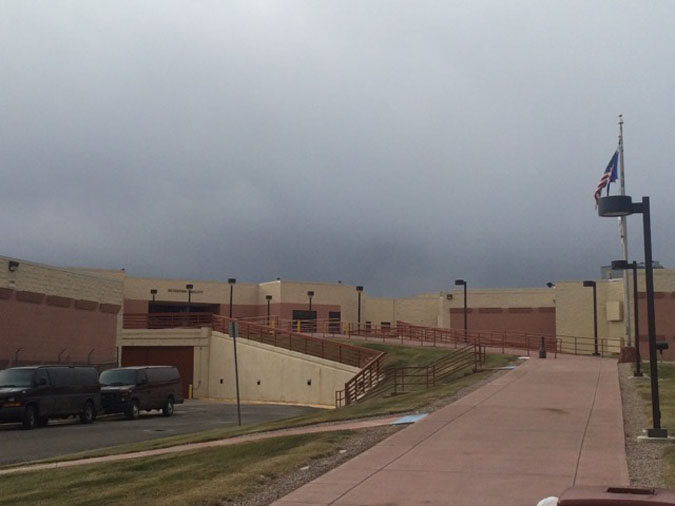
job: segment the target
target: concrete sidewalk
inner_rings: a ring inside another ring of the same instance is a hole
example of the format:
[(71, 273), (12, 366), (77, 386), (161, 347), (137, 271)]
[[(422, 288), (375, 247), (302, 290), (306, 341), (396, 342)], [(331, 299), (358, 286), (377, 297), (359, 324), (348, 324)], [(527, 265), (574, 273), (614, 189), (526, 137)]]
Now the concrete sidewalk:
[(397, 433), (353, 459), (276, 502), (275, 506), (382, 505), (534, 506), (541, 498), (559, 494), (568, 486), (598, 484), (629, 485), (625, 453), (621, 403), (616, 360), (591, 357), (560, 356), (556, 359), (541, 360), (534, 358), (456, 402), (435, 412), (425, 419)]

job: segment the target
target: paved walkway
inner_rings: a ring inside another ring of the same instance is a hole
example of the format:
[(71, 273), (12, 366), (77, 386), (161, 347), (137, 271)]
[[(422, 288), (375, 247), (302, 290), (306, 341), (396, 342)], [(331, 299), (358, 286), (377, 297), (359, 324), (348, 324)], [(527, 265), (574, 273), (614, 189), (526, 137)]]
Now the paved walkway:
[(532, 359), (465, 397), (390, 437), (374, 447), (276, 502), (275, 506), (382, 505), (534, 506), (541, 498), (559, 494), (568, 486), (598, 484), (628, 485), (629, 481), (625, 455), (621, 403), (616, 360), (558, 355), (557, 359)]

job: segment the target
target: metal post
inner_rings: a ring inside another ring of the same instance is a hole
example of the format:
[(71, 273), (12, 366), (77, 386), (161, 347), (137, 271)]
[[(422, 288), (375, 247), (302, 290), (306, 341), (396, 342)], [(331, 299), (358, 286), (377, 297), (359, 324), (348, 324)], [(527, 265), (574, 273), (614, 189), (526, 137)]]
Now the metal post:
[(644, 239), (647, 301), (647, 307), (648, 329), (651, 385), (652, 403), (653, 427), (647, 431), (649, 437), (667, 437), (667, 430), (661, 428), (661, 418), (658, 382), (657, 358), (656, 353), (654, 294), (652, 255), (650, 213), (650, 206), (649, 197), (642, 197), (642, 204), (643, 225)]
[(229, 318), (232, 319), (233, 317), (233, 288), (235, 283), (236, 285), (236, 279), (234, 278), (230, 278), (228, 280), (228, 284), (230, 285), (230, 289), (229, 310)]
[(594, 282), (593, 287), (593, 301), (594, 323), (594, 351), (593, 356), (599, 356), (598, 347), (598, 342), (597, 319), (597, 298), (596, 285)]
[(271, 295), (266, 295), (267, 305), (267, 326), (271, 325), (270, 324), (270, 305), (272, 297)]
[(463, 285), (464, 293), (464, 341), (467, 342), (468, 340), (468, 323), (467, 300), (467, 284), (465, 280)]
[(230, 321), (229, 326), (229, 333), (232, 338), (233, 342), (234, 363), (235, 369), (236, 399), (237, 397), (237, 409), (238, 425), (241, 426), (241, 417), (240, 400), (239, 379), (238, 370), (237, 347), (236, 341), (238, 336), (238, 322)]
[(639, 335), (639, 327), (638, 304), (638, 292), (637, 269), (637, 261), (633, 261), (632, 265), (633, 275), (634, 318), (635, 335), (634, 340), (636, 351), (636, 367), (634, 373), (635, 377), (641, 377), (643, 376), (641, 364), (641, 357)]
[(357, 316), (357, 322), (358, 328), (360, 331), (361, 319), (361, 297), (363, 289), (363, 286), (357, 286), (356, 289), (358, 297)]
[(596, 282), (594, 281), (584, 281), (583, 284), (584, 287), (593, 287), (593, 311), (594, 333), (594, 350), (592, 354), (594, 356), (599, 356), (598, 347), (597, 322), (597, 305)]

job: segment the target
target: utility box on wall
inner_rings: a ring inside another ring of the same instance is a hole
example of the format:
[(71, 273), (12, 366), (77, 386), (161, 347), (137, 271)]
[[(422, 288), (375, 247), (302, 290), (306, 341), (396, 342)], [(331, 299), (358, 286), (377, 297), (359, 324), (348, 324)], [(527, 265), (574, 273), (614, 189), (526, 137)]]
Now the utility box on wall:
[(608, 301), (606, 304), (607, 321), (614, 322), (623, 320), (622, 301)]

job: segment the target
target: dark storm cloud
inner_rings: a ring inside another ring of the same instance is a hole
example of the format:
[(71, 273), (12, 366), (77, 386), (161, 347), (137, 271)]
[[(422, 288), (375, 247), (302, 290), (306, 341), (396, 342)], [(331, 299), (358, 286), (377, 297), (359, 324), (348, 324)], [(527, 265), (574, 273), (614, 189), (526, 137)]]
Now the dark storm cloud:
[[(591, 194), (616, 144), (616, 114), (625, 114), (627, 189), (633, 196), (650, 195), (653, 203), (655, 256), (668, 266), (675, 266), (675, 241), (668, 229), (673, 210), (670, 181), (675, 42), (670, 25), (675, 9), (670, 3), (633, 4), (610, 2), (448, 2), (283, 2), (15, 2), (0, 4), (0, 81), (1, 253), (54, 264), (128, 269), (132, 275), (261, 281), (282, 278), (365, 284), (372, 294), (400, 294), (447, 289), (454, 278), (464, 277), (474, 286), (543, 286), (548, 280), (596, 277), (600, 266), (620, 254), (615, 222), (596, 217)], [(629, 221), (632, 254), (641, 259), (639, 219)]]

